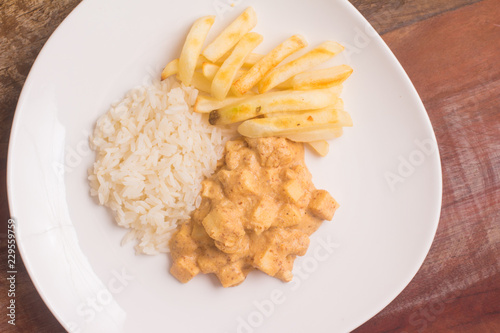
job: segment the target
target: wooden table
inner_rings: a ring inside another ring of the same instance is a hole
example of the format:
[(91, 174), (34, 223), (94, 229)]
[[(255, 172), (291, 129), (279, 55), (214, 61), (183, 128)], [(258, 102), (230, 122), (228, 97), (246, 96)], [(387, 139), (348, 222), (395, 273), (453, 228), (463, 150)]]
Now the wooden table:
[[(444, 185), (442, 212), (437, 234), (429, 254), (417, 275), (404, 291), (388, 306), (372, 319), (357, 329), (355, 333), (399, 332), (500, 332), (500, 0), (352, 0), (353, 4), (361, 11), (379, 32), (400, 61), (415, 85), (425, 105), (435, 130), (442, 160)], [(49, 1), (45, 0), (4, 0), (0, 6), (1, 19), (0, 36), (0, 247), (3, 254), (0, 263), (0, 331), (41, 332), (60, 332), (64, 331), (37, 293), (19, 257), (16, 292), (16, 327), (7, 324), (6, 310), (7, 294), (6, 274), (7, 224), (9, 216), (6, 191), (6, 162), (9, 134), (16, 104), (25, 79), (36, 56), (52, 32), (80, 1), (76, 0)]]

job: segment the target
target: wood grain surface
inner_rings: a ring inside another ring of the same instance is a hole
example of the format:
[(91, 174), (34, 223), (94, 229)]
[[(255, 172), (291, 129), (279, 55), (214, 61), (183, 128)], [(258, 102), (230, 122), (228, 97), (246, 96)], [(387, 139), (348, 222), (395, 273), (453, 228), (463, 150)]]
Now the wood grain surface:
[[(351, 0), (379, 32), (400, 61), (412, 80), (424, 103), (433, 125), (437, 138), (442, 161), (444, 188), (441, 218), (433, 245), (422, 267), (407, 288), (389, 305), (376, 316), (357, 329), (355, 333), (400, 332), (500, 332), (500, 45), (500, 0)], [(16, 296), (16, 326), (8, 325), (5, 307), (8, 301), (7, 266), (7, 222), (9, 218), (6, 189), (6, 165), (8, 141), (17, 100), (27, 75), (38, 53), (52, 32), (80, 1), (76, 0), (51, 1), (45, 0), (4, 0), (0, 5), (0, 248), (2, 255), (0, 262), (0, 305), (0, 332), (65, 332), (48, 309), (36, 291), (18, 255), (17, 257)]]

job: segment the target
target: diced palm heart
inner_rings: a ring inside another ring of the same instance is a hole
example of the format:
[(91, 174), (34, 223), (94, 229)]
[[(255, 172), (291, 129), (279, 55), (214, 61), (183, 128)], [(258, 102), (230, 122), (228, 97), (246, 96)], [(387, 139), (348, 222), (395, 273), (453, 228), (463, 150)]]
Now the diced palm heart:
[[(310, 147), (323, 157), (328, 153), (329, 147), (327, 141), (342, 135), (344, 126), (352, 126), (352, 120), (344, 109), (343, 101), (339, 98), (342, 89), (342, 85), (354, 71), (349, 65), (339, 65), (327, 68), (316, 69), (320, 65), (324, 65), (344, 50), (342, 45), (334, 41), (326, 41), (301, 54), (297, 54), (309, 44), (302, 35), (292, 35), (271, 49), (267, 54), (253, 53), (255, 48), (262, 42), (263, 36), (252, 31), (257, 24), (257, 15), (252, 7), (248, 7), (216, 37), (203, 48), (207, 36), (214, 22), (214, 16), (206, 16), (195, 21), (188, 34), (179, 58), (168, 62), (161, 74), (161, 80), (174, 75), (185, 85), (190, 85), (198, 89), (200, 93), (193, 108), (195, 112), (210, 114), (209, 120), (212, 125), (226, 125), (242, 122), (238, 128), (240, 135), (252, 137), (279, 136), (298, 142), (308, 142)], [(327, 114), (325, 110), (329, 110), (331, 117), (334, 113), (339, 119), (333, 125), (331, 118), (314, 116)], [(314, 120), (302, 120), (305, 114), (310, 115)], [(292, 55), (299, 55), (290, 61), (286, 60)]]

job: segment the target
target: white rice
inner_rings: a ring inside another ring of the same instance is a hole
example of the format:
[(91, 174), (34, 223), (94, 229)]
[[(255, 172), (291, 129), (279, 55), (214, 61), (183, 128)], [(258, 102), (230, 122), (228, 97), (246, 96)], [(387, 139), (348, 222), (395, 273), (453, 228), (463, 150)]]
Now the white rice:
[(205, 116), (193, 112), (192, 108), (198, 93), (196, 89), (181, 85), (172, 78), (134, 89), (127, 93), (124, 99), (112, 105), (108, 112), (99, 118), (90, 141), (91, 146), (96, 152), (96, 161), (89, 171), (89, 179), (91, 187), (91, 195), (97, 197), (100, 204), (108, 207), (113, 211), (117, 224), (130, 230), (124, 237), (122, 244), (135, 239), (137, 243), (135, 248), (137, 253), (154, 254), (168, 251), (168, 240), (178, 224), (188, 219), (193, 210), (199, 206), (201, 199), (199, 195), (202, 180), (212, 174), (216, 167), (218, 159), (222, 157), (225, 142), (231, 137), (232, 133), (210, 125)]

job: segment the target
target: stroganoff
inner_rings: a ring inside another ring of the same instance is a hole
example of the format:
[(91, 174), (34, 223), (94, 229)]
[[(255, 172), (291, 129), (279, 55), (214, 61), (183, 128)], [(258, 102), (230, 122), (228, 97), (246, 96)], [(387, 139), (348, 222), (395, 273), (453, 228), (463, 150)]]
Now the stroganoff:
[(246, 138), (227, 142), (225, 154), (215, 174), (202, 182), (202, 202), (189, 221), (180, 226), (170, 241), (170, 246), (173, 263), (171, 273), (180, 281), (185, 283), (199, 273), (214, 273), (224, 287), (235, 286), (243, 282), (250, 271), (256, 269), (287, 282), (292, 279), (292, 269), (295, 258), (305, 254), (309, 245), (309, 237), (321, 224), (324, 220), (331, 220), (338, 205), (327, 191), (316, 189), (304, 161), (303, 144), (293, 142), (284, 138), (271, 137), (254, 139)]

